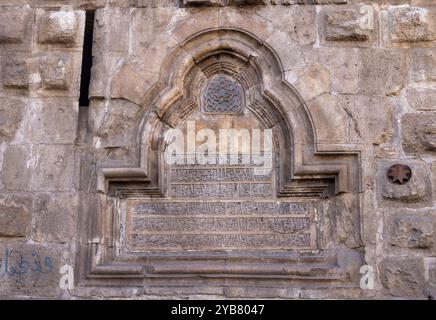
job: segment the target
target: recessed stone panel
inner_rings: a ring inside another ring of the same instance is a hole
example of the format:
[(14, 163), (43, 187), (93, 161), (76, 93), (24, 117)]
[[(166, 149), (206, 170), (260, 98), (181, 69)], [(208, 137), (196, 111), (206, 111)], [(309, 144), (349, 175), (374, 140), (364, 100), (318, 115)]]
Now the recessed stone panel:
[(20, 43), (24, 41), (26, 27), (29, 19), (29, 9), (25, 8), (2, 7), (0, 11), (0, 44), (5, 43)]
[(73, 46), (75, 43), (78, 31), (79, 21), (77, 14), (73, 11), (48, 11), (43, 14), (38, 20), (38, 42), (45, 44), (62, 44), (66, 46)]
[(323, 28), (324, 40), (330, 42), (347, 42), (351, 45), (358, 45), (358, 43), (363, 43), (372, 40), (375, 27), (374, 10), (370, 5), (365, 7), (350, 7), (344, 8), (326, 9), (321, 13), (323, 21)]
[(396, 8), (392, 8), (389, 12), (389, 29), (390, 37), (393, 42), (405, 42), (428, 41), (436, 40), (436, 12), (427, 8), (415, 7), (398, 7)]
[(58, 54), (60, 55), (46, 56), (40, 58), (40, 63), (39, 70), (41, 75), (42, 87), (45, 89), (52, 89), (65, 90), (69, 88), (72, 76), (71, 67), (71, 59), (69, 55), (65, 54)]
[(27, 89), (30, 81), (29, 77), (30, 73), (30, 61), (28, 58), (9, 55), (11, 56), (3, 56), (2, 71), (3, 86), (6, 88), (23, 89)]

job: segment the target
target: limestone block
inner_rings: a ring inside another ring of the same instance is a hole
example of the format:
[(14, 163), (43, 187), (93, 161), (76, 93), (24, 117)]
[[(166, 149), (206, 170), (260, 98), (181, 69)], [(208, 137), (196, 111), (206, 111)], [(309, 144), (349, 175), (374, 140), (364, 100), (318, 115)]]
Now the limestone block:
[(364, 141), (371, 144), (378, 145), (387, 142), (392, 136), (394, 132), (393, 126), (392, 124), (394, 112), (394, 108), (387, 97), (375, 96), (364, 96), (358, 95), (354, 96), (348, 95), (341, 95), (339, 101), (339, 105), (347, 112), (350, 134), (350, 139), (354, 142), (360, 142)]
[(43, 89), (54, 89), (65, 90), (69, 88), (72, 75), (71, 66), (71, 58), (66, 54), (61, 54), (54, 56), (45, 56), (40, 59), (40, 71)]
[(73, 11), (50, 11), (52, 12), (47, 12), (42, 15), (39, 20), (38, 31), (38, 42), (45, 44), (63, 44), (66, 46), (71, 46), (75, 43), (78, 30), (78, 19), (77, 14)]
[(29, 229), (32, 210), (32, 196), (27, 196), (12, 194), (2, 194), (0, 197), (0, 237), (25, 237)]
[(30, 102), (23, 127), (26, 133), (25, 140), (32, 143), (54, 143), (71, 144), (75, 141), (77, 133), (78, 112), (76, 104), (73, 99), (67, 99), (51, 98), (49, 99), (32, 99)]
[[(430, 205), (432, 196), (431, 193), (430, 174), (426, 165), (424, 163), (409, 161), (410, 162), (399, 161), (395, 162), (387, 162), (380, 165), (377, 178), (377, 183), (379, 187), (379, 201), (383, 206), (392, 207), (412, 207), (410, 208), (424, 207)], [(387, 172), (390, 166), (397, 163), (409, 166), (412, 172), (410, 180), (404, 184), (395, 184), (390, 181), (387, 176)]]
[(121, 69), (113, 78), (112, 83), (111, 98), (123, 98), (133, 102), (140, 105), (145, 94), (151, 86), (152, 84), (148, 81), (144, 79), (138, 74), (133, 66), (129, 64), (125, 64)]
[(358, 7), (352, 7), (354, 8), (341, 9), (325, 9), (321, 14), (323, 17), (324, 37), (326, 41), (337, 41), (360, 42), (369, 41), (371, 37), (373, 28), (374, 30), (372, 11), (364, 13), (367, 15), (371, 15), (371, 17), (366, 17), (360, 12)]
[(403, 149), (407, 154), (428, 153), (432, 153), (436, 152), (436, 113), (410, 113), (404, 115), (402, 119), (402, 143)]
[(0, 142), (11, 142), (14, 138), (17, 131), (20, 128), (23, 117), (24, 107), (24, 103), (22, 100), (14, 98), (0, 98)]
[(364, 94), (379, 95), (393, 95), (398, 94), (400, 90), (404, 87), (408, 68), (408, 64), (403, 52), (392, 51), (380, 49), (364, 49), (359, 52), (360, 56), (359, 81), (360, 92)]
[(436, 39), (436, 16), (435, 12), (425, 8), (415, 7), (393, 7), (389, 12), (389, 29), (390, 37), (393, 42), (404, 42), (427, 41), (431, 41)]
[(330, 92), (331, 88), (331, 83), (329, 70), (323, 66), (319, 64), (314, 64), (309, 67), (301, 76), (296, 86), (305, 101), (309, 101), (314, 98), (324, 93)]
[(424, 269), (422, 259), (394, 258), (386, 258), (380, 263), (379, 270), (380, 279), (387, 293), (393, 296), (400, 297), (412, 297), (421, 296), (424, 283)]
[(9, 145), (4, 154), (2, 170), (0, 172), (2, 176), (2, 180), (7, 190), (19, 190), (26, 191), (30, 189), (32, 174), (32, 166), (34, 158), (32, 158), (30, 148), (26, 146), (20, 145)]
[(410, 77), (412, 82), (431, 82), (436, 81), (436, 47), (431, 49), (417, 49), (413, 51), (412, 56), (411, 73)]
[(358, 53), (351, 48), (331, 48), (320, 48), (317, 53), (319, 63), (328, 68), (331, 76), (331, 88), (333, 92), (342, 93), (356, 93), (358, 90), (358, 79), (357, 75), (359, 66)]
[(133, 133), (132, 131), (134, 127), (132, 124), (138, 121), (136, 118), (139, 107), (131, 102), (123, 100), (112, 100), (109, 105), (106, 106), (107, 110), (104, 118), (95, 135), (101, 139), (99, 145), (102, 147), (113, 147), (128, 146), (132, 141), (132, 136), (128, 135)]
[[(316, 128), (317, 128), (317, 138), (319, 143), (344, 143), (348, 142), (348, 132), (347, 115), (340, 107), (337, 100), (337, 97), (328, 94), (324, 94), (315, 99), (308, 104), (309, 109)], [(334, 128), (334, 130), (330, 129)]]
[(22, 43), (25, 36), (26, 23), (27, 24), (29, 20), (29, 10), (24, 8), (2, 7), (0, 11), (0, 43)]
[(436, 90), (432, 89), (424, 88), (409, 88), (406, 93), (407, 101), (410, 106), (415, 109), (419, 111), (436, 111)]
[(390, 221), (389, 244), (396, 247), (415, 249), (436, 249), (436, 217), (429, 216), (409, 215), (401, 216), (394, 216)]
[(37, 244), (12, 243), (2, 242), (0, 245), (0, 260), (1, 264), (0, 273), (0, 296), (5, 297), (20, 296), (21, 298), (26, 297), (57, 297), (60, 291), (59, 284), (59, 280), (61, 276), (59, 273), (60, 266), (64, 264), (66, 260), (63, 256), (64, 248), (57, 246), (52, 246), (49, 248), (45, 246)]
[(30, 67), (29, 59), (22, 57), (5, 56), (3, 59), (2, 72), (3, 82), (3, 86), (7, 88), (11, 88), (24, 89), (28, 88), (29, 84), (29, 65)]
[(77, 197), (75, 193), (43, 193), (36, 196), (34, 207), (35, 222), (34, 226), (35, 230), (32, 238), (37, 241), (46, 242), (70, 243), (76, 235)]
[(75, 175), (76, 165), (73, 146), (61, 145), (39, 145), (34, 147), (34, 152), (37, 156), (37, 161), (36, 163), (32, 181), (32, 190), (39, 191), (70, 191), (74, 189), (75, 183)]

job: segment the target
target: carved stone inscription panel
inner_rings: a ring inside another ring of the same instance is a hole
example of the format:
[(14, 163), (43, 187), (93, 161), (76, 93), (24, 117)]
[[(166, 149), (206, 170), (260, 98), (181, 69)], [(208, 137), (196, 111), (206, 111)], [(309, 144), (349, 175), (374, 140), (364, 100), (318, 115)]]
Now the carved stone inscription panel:
[[(278, 250), (301, 249), (316, 249), (316, 231), (317, 201), (291, 198), (276, 198), (277, 169), (274, 164), (269, 168), (265, 168), (254, 155), (240, 153), (239, 155), (227, 155), (224, 160), (218, 155), (208, 155), (208, 162), (200, 164), (196, 161), (190, 164), (185, 162), (168, 165), (166, 170), (167, 194), (162, 198), (132, 198), (126, 200), (127, 231), (126, 236), (128, 251), (135, 252), (149, 252), (195, 250), (225, 250), (229, 249), (252, 250), (274, 249)], [(242, 115), (225, 115), (207, 114), (203, 109), (188, 120), (196, 123), (197, 128), (217, 131), (221, 127), (243, 129), (250, 133), (255, 129), (265, 130), (259, 120), (248, 110)], [(261, 150), (265, 157), (265, 148)], [(185, 129), (184, 135), (189, 136)]]

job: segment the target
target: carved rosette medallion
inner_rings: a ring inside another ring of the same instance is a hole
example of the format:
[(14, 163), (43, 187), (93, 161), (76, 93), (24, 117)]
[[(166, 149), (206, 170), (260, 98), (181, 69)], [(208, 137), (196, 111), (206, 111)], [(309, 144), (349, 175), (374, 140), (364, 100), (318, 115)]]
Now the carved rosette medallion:
[(203, 111), (207, 113), (222, 113), (237, 114), (242, 112), (244, 100), (243, 97), (243, 91), (241, 85), (235, 80), (228, 76), (221, 74), (213, 77), (206, 85), (204, 90), (202, 102), (203, 104)]

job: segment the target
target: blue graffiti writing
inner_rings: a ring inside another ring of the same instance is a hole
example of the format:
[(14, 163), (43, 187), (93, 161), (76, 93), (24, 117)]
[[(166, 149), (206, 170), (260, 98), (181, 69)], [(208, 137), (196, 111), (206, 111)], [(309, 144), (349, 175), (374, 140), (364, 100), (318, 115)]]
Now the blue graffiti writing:
[(23, 253), (17, 252), (13, 250), (5, 249), (4, 256), (0, 256), (0, 277), (19, 277), (25, 275), (37, 275), (51, 273), (54, 269), (52, 258), (49, 256), (40, 257), (40, 256), (37, 252), (33, 251), (29, 254), (25, 255)]

